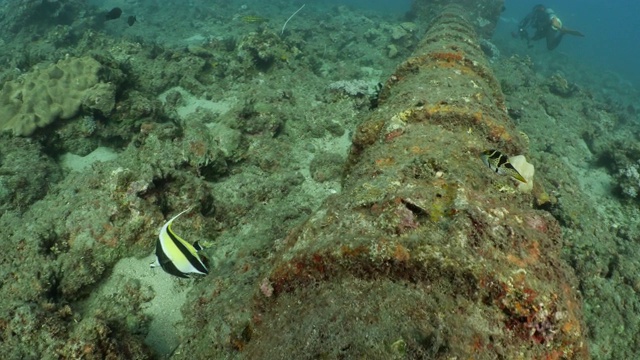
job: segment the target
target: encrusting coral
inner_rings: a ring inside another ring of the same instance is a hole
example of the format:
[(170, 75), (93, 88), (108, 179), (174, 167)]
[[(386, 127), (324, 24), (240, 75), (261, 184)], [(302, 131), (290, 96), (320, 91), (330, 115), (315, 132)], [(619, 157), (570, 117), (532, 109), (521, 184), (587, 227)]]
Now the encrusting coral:
[(102, 65), (90, 56), (79, 58), (67, 58), (45, 68), (36, 69), (15, 80), (6, 82), (0, 92), (0, 131), (10, 131), (17, 135), (27, 136), (32, 134), (36, 129), (47, 125), (58, 119), (69, 119), (76, 116), (81, 107), (107, 114), (112, 110), (115, 104), (115, 85), (106, 83), (100, 81), (99, 74)]

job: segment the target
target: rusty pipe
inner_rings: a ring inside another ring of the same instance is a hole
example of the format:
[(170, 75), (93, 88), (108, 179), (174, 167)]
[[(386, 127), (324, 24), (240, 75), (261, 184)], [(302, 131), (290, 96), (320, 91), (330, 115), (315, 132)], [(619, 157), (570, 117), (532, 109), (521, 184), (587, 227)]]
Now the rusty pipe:
[(458, 4), (439, 7), (430, 27), (414, 54), (400, 65), (381, 90), (379, 106), (358, 128), (353, 140), (342, 192), (327, 199), (318, 211), (280, 243), (268, 280), (274, 291), (257, 292), (249, 335), (243, 340), (242, 351), (250, 358), (365, 358), (370, 359), (439, 358), (492, 359), (499, 358), (589, 358), (573, 272), (561, 259), (562, 233), (557, 221), (545, 211), (532, 209), (531, 195), (509, 190), (511, 179), (500, 177), (484, 167), (478, 156), (484, 149), (495, 148), (511, 155), (525, 153), (528, 146), (506, 114), (504, 97), (479, 46), (465, 5), (476, 2), (462, 1)]

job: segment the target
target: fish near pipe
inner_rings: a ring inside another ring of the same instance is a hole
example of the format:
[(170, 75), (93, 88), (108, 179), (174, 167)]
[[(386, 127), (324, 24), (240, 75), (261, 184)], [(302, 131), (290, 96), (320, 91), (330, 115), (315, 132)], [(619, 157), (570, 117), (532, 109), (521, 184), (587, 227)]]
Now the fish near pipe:
[(507, 188), (511, 185), (483, 165), (480, 155), (492, 147), (511, 155), (525, 153), (527, 147), (505, 112), (504, 97), (478, 45), (472, 25), (466, 19), (464, 6), (447, 6), (437, 15), (419, 47), (385, 83), (378, 108), (356, 129), (342, 193), (332, 196), (302, 225), (294, 229), (278, 245), (272, 268), (256, 291), (252, 322), (237, 332), (251, 335), (235, 338), (232, 345), (248, 358), (451, 358), (493, 359), (514, 357), (588, 359), (579, 298), (575, 292), (575, 277), (560, 257), (562, 233), (557, 221), (548, 213), (531, 209), (529, 195), (497, 190), (498, 184)]

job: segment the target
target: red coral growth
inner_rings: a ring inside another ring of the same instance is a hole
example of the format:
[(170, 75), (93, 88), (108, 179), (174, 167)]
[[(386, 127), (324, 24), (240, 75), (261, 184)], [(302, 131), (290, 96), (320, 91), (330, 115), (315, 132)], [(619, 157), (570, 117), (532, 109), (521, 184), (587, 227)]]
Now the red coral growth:
[(510, 330), (517, 336), (525, 340), (528, 339), (538, 344), (544, 344), (552, 342), (558, 330), (557, 321), (561, 316), (557, 313), (554, 302), (542, 301), (536, 291), (526, 286), (516, 286), (502, 283), (503, 293), (498, 296), (495, 300), (496, 305), (500, 308), (507, 317), (504, 322), (506, 327)]
[(459, 52), (437, 52), (435, 53), (431, 53), (429, 56), (433, 59), (438, 61), (453, 62), (461, 62), (464, 58), (463, 54)]
[(404, 133), (404, 129), (398, 128), (400, 129), (396, 129), (386, 134), (384, 140), (385, 142), (389, 142), (396, 138), (400, 136)]
[(397, 222), (396, 225), (396, 233), (399, 235), (411, 230), (418, 228), (420, 224), (417, 219), (415, 214), (403, 204), (399, 204), (394, 212)]
[(528, 216), (525, 218), (525, 222), (529, 227), (542, 233), (547, 233), (549, 229), (548, 228), (547, 222), (545, 218), (541, 216), (537, 215), (531, 215), (533, 216)]

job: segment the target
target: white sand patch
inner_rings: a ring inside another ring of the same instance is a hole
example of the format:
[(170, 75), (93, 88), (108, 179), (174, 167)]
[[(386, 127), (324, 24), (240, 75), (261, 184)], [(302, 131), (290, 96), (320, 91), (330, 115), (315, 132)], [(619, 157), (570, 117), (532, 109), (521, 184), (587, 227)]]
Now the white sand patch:
[(181, 341), (180, 335), (182, 326), (181, 322), (182, 318), (181, 309), (186, 300), (186, 295), (191, 288), (194, 280), (177, 278), (166, 273), (160, 268), (151, 269), (150, 265), (156, 258), (152, 255), (144, 259), (130, 258), (123, 258), (114, 266), (112, 275), (101, 289), (104, 292), (108, 293), (114, 289), (121, 288), (128, 278), (138, 279), (142, 286), (150, 286), (156, 294), (152, 300), (142, 306), (143, 312), (151, 318), (150, 328), (144, 342), (162, 356), (168, 356), (177, 348)]
[(108, 161), (116, 159), (118, 155), (113, 149), (106, 147), (99, 147), (86, 156), (81, 156), (71, 153), (67, 153), (61, 156), (60, 162), (63, 167), (72, 171), (82, 172), (85, 169), (94, 163), (100, 161)]
[(610, 201), (615, 185), (615, 181), (605, 168), (598, 168), (592, 167), (587, 163), (582, 163), (584, 167), (577, 166), (573, 161), (566, 157), (563, 157), (562, 160), (573, 172), (578, 180), (578, 184), (582, 192), (587, 193), (595, 202)]
[(615, 181), (605, 168), (592, 168), (587, 172), (583, 173), (580, 177), (581, 188), (600, 202), (604, 199), (611, 199), (614, 187), (615, 187)]
[(200, 44), (206, 41), (208, 39), (207, 38), (200, 34), (195, 34), (188, 38), (184, 39), (184, 42), (188, 44)]

